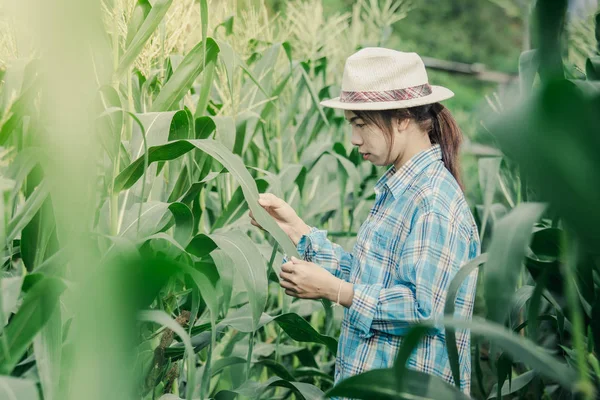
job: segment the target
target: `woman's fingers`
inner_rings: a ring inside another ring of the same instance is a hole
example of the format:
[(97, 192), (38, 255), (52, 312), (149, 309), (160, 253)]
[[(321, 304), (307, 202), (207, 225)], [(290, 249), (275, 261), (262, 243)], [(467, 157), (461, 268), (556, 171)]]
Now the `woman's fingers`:
[(291, 261), (287, 261), (289, 262), (282, 264), (282, 268), (281, 268), (283, 272), (289, 273), (293, 273), (294, 269), (293, 264)]
[(290, 281), (283, 279), (280, 282), (280, 286), (286, 289), (294, 290), (295, 289), (295, 285)]
[(292, 291), (288, 289), (286, 289), (285, 292), (285, 294), (290, 295), (288, 296), (298, 297), (298, 294), (297, 293)]
[(282, 270), (282, 272), (280, 272), (280, 278), (291, 282), (293, 277), (292, 273), (286, 272)]

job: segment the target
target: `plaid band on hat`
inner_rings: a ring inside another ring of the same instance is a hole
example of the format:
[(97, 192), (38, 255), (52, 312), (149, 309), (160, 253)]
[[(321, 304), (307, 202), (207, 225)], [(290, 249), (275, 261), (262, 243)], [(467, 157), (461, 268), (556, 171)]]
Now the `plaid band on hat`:
[(427, 83), (422, 85), (407, 88), (382, 91), (342, 91), (340, 97), (340, 102), (351, 103), (380, 102), (407, 100), (422, 97), (432, 94), (432, 87)]

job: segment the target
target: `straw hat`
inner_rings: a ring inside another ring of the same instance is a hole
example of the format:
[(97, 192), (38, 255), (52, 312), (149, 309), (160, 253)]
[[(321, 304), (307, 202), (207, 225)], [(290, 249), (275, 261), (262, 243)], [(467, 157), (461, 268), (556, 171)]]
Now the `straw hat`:
[(436, 86), (428, 84), (428, 79), (424, 64), (420, 56), (413, 52), (403, 52), (385, 48), (375, 47), (369, 47), (360, 50), (347, 58), (344, 69), (340, 96), (320, 102), (324, 107), (353, 110), (380, 110), (411, 107), (439, 102), (454, 96), (452, 91), (442, 86)]

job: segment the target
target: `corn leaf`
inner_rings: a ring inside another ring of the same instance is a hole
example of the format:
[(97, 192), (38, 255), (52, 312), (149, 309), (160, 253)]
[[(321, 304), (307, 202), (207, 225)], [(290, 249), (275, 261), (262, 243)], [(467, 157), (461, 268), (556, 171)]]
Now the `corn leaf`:
[(23, 355), (37, 334), (45, 325), (51, 317), (58, 302), (60, 296), (66, 287), (62, 281), (56, 278), (46, 277), (35, 284), (27, 293), (19, 310), (4, 330), (3, 337), (9, 353), (0, 352), (0, 371), (4, 374), (10, 374), (22, 355)]
[(130, 66), (141, 52), (145, 44), (154, 32), (166, 14), (173, 0), (156, 0), (143, 22), (130, 42), (122, 58), (116, 71), (116, 76), (121, 76)]
[(204, 41), (196, 45), (185, 57), (177, 69), (161, 90), (159, 94), (152, 104), (151, 111), (166, 111), (172, 109), (184, 96), (188, 92), (196, 78), (203, 70), (206, 62), (214, 62), (219, 52), (219, 48), (216, 43), (212, 38), (206, 38), (206, 58), (204, 57), (203, 52)]

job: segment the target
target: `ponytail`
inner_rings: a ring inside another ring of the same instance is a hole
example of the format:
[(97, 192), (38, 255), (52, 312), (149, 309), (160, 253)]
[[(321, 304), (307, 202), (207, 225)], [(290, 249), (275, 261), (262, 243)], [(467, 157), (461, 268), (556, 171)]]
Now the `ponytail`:
[(462, 182), (459, 165), (459, 151), (462, 140), (462, 133), (457, 123), (447, 108), (438, 102), (433, 104), (429, 110), (432, 117), (432, 127), (429, 133), (429, 137), (432, 144), (439, 144), (442, 151), (442, 159), (445, 166), (451, 173), (463, 191), (465, 190)]

